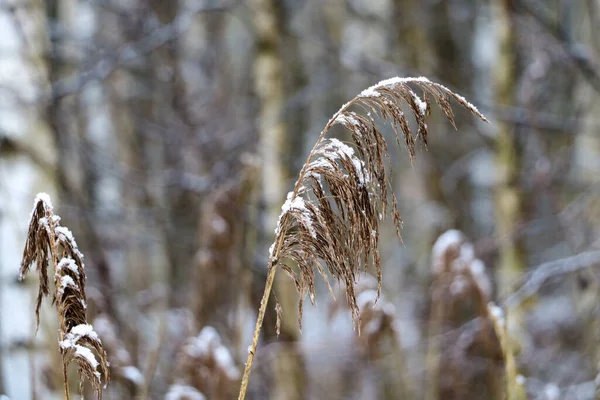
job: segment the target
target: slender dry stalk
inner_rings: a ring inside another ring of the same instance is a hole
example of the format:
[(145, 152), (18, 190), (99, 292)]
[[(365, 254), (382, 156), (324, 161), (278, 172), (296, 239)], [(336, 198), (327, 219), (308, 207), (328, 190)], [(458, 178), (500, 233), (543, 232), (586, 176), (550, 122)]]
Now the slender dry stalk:
[(507, 332), (506, 319), (503, 310), (492, 302), (488, 303), (488, 315), (493, 324), (494, 330), (499, 340), (505, 362), (506, 386), (506, 400), (525, 400), (527, 397), (524, 385), (526, 379), (518, 373), (517, 365), (510, 342), (509, 336)]
[(98, 336), (91, 325), (87, 323), (85, 286), (86, 278), (83, 257), (71, 232), (68, 228), (60, 226), (60, 217), (53, 214), (52, 202), (47, 194), (40, 193), (35, 198), (25, 247), (20, 269), (20, 279), (23, 280), (35, 262), (40, 281), (36, 306), (36, 332), (39, 325), (39, 313), (43, 298), (49, 295), (49, 286), (48, 269), (51, 262), (54, 267), (54, 290), (53, 300), (59, 316), (59, 342), (63, 365), (63, 374), (65, 389), (65, 398), (69, 399), (67, 376), (67, 368), (71, 361), (76, 361), (78, 366), (81, 390), (85, 378), (90, 382), (99, 399), (102, 397), (102, 374), (106, 383), (110, 380), (109, 366), (106, 353)]
[[(463, 98), (441, 85), (421, 78), (391, 78), (366, 89), (336, 112), (324, 128), (301, 170), (293, 190), (284, 204), (275, 232), (275, 240), (271, 248), (265, 291), (261, 303), (238, 398), (244, 399), (266, 309), (277, 267), (281, 267), (293, 280), (300, 295), (299, 306), (299, 325), (301, 329), (303, 299), (308, 294), (312, 304), (315, 300), (315, 269), (329, 283), (328, 275), (345, 284), (346, 296), (356, 328), (360, 329), (360, 314), (354, 286), (361, 270), (372, 264), (376, 269), (378, 282), (377, 296), (381, 289), (381, 268), (378, 248), (379, 236), (379, 224), (387, 215), (391, 205), (391, 214), (399, 237), (401, 220), (389, 178), (391, 167), (386, 142), (371, 116), (378, 115), (393, 125), (398, 145), (404, 140), (412, 160), (415, 155), (415, 143), (419, 138), (426, 147), (428, 132), (426, 121), (431, 109), (431, 96), (454, 126), (453, 113), (450, 104), (450, 97), (482, 120), (487, 121), (477, 109)], [(325, 138), (331, 127), (337, 124), (351, 132), (353, 147), (336, 140)], [(414, 116), (418, 127), (416, 138), (412, 133), (404, 110), (406, 104)], [(409, 85), (419, 88), (423, 93), (422, 100)], [(366, 115), (351, 111), (351, 107), (364, 111)]]

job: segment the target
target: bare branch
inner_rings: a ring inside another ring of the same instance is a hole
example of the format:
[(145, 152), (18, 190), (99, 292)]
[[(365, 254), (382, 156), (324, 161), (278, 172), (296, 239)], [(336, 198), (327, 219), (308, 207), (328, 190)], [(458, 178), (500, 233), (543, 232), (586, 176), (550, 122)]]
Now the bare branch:
[(505, 299), (502, 303), (507, 307), (515, 307), (519, 305), (529, 297), (535, 294), (545, 284), (553, 279), (565, 276), (583, 270), (594, 267), (600, 267), (600, 251), (589, 251), (577, 255), (549, 262), (540, 265), (524, 276), (522, 282), (525, 282), (516, 291)]

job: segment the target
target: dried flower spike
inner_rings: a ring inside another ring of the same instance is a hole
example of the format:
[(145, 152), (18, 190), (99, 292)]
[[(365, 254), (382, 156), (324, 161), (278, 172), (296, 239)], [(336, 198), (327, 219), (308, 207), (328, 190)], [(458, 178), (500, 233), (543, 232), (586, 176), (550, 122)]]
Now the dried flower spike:
[[(403, 141), (408, 149), (411, 160), (415, 157), (415, 142), (420, 139), (426, 147), (428, 135), (426, 120), (431, 110), (430, 97), (436, 102), (454, 127), (454, 116), (450, 104), (450, 97), (480, 119), (487, 121), (476, 107), (444, 86), (421, 78), (391, 78), (366, 89), (336, 112), (324, 128), (301, 170), (293, 190), (288, 195), (275, 230), (275, 240), (270, 249), (269, 271), (239, 396), (240, 400), (244, 399), (251, 367), (258, 342), (261, 327), (277, 267), (281, 268), (294, 282), (299, 293), (299, 323), (301, 322), (303, 299), (307, 293), (312, 304), (315, 300), (315, 270), (323, 277), (329, 286), (328, 275), (345, 285), (347, 299), (356, 329), (360, 328), (360, 311), (357, 303), (355, 287), (360, 271), (371, 265), (376, 269), (378, 283), (377, 298), (381, 289), (381, 262), (378, 248), (379, 238), (379, 224), (390, 212), (399, 237), (402, 222), (390, 181), (391, 165), (387, 145), (372, 116), (377, 115), (390, 122), (394, 130), (398, 146)], [(352, 141), (351, 145), (325, 137), (333, 125), (341, 125), (351, 133)], [(412, 133), (405, 113), (406, 105), (414, 116), (417, 126), (416, 137)], [(366, 115), (350, 110), (351, 106), (364, 111)], [(412, 88), (422, 90), (422, 99)]]
[(74, 359), (79, 367), (80, 388), (83, 384), (84, 377), (90, 382), (99, 399), (102, 397), (102, 375), (106, 385), (110, 378), (109, 366), (106, 353), (98, 336), (91, 325), (87, 323), (85, 286), (86, 278), (83, 257), (71, 232), (68, 228), (60, 226), (60, 216), (54, 215), (50, 197), (43, 192), (36, 196), (29, 226), (28, 234), (20, 269), (20, 280), (25, 277), (35, 262), (40, 281), (36, 306), (36, 326), (39, 326), (39, 314), (42, 301), (49, 293), (48, 267), (50, 263), (55, 267), (53, 303), (56, 307), (60, 321), (59, 342), (63, 365), (63, 372), (66, 398), (69, 398), (66, 368)]

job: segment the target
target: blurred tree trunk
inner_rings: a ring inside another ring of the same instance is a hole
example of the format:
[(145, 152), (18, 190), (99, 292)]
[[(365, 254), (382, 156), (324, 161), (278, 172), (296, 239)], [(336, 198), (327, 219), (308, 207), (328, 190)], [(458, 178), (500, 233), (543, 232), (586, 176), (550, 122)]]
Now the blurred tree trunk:
[(57, 337), (55, 326), (41, 326), (37, 338), (34, 334), (35, 324), (33, 318), (34, 294), (37, 290), (37, 278), (28, 278), (22, 285), (17, 282), (17, 270), (23, 251), (33, 200), (37, 192), (47, 191), (57, 203), (55, 170), (57, 161), (54, 143), (46, 120), (43, 101), (48, 93), (48, 76), (46, 67), (48, 18), (43, 0), (17, 1), (2, 5), (0, 9), (0, 47), (2, 54), (0, 61), (0, 86), (2, 90), (2, 106), (0, 110), (0, 363), (0, 394), (5, 394), (14, 399), (43, 399), (51, 397), (55, 388), (45, 386), (40, 366), (52, 361), (52, 354), (39, 345), (47, 341), (56, 344)]
[[(587, 81), (583, 80), (570, 91), (571, 108), (582, 107), (584, 116), (581, 123), (580, 133), (573, 138), (572, 132), (564, 132), (571, 139), (574, 152), (572, 156), (573, 169), (583, 187), (592, 187), (599, 183), (600, 159), (600, 138), (596, 117), (600, 112), (600, 93), (591, 86)], [(600, 301), (600, 284), (596, 271), (592, 269), (581, 272), (576, 281), (574, 295), (577, 302), (577, 309), (584, 322), (584, 342), (580, 349), (587, 355), (591, 365), (590, 379), (594, 379), (595, 387), (595, 400), (600, 400)], [(590, 57), (595, 66), (600, 65), (600, 32), (598, 28), (600, 24), (600, 0), (588, 0), (585, 7), (577, 7), (569, 2), (562, 6), (567, 7), (575, 7), (569, 26), (576, 32), (581, 32), (579, 40), (594, 50), (590, 52)], [(585, 229), (584, 234), (576, 234), (576, 229), (569, 225), (565, 229), (565, 238), (575, 251), (584, 251), (592, 243), (597, 240), (599, 230), (592, 228)], [(598, 202), (589, 212), (585, 212), (585, 218), (592, 227), (600, 228), (600, 216)], [(576, 20), (583, 20), (587, 22), (583, 27), (574, 25)]]
[[(342, 38), (345, 14), (345, 0), (331, 0), (324, 2), (318, 2), (312, 6), (306, 31), (302, 32), (302, 37), (308, 38), (302, 44), (302, 48), (309, 78), (309, 89), (302, 97), (303, 103), (308, 103), (309, 111), (309, 120), (308, 132), (303, 145), (304, 155), (309, 152), (326, 122), (339, 108), (345, 102), (344, 85), (345, 72), (341, 64), (341, 56)], [(311, 46), (310, 42), (319, 42), (322, 46)]]
[[(182, 48), (179, 33), (175, 30), (174, 37), (155, 51), (152, 57), (154, 61), (150, 80), (152, 103), (151, 113), (158, 124), (167, 128), (163, 135), (162, 146), (164, 165), (160, 166), (169, 178), (169, 190), (162, 194), (163, 216), (164, 225), (163, 230), (168, 267), (166, 273), (170, 287), (169, 306), (180, 307), (184, 305), (187, 299), (183, 294), (188, 292), (194, 257), (197, 250), (197, 243), (200, 215), (200, 203), (202, 198), (199, 192), (188, 187), (184, 184), (186, 176), (200, 176), (200, 169), (202, 154), (194, 143), (195, 126), (188, 112), (185, 93), (185, 82), (180, 66)], [(185, 12), (179, 1), (173, 0), (168, 2), (152, 1), (151, 6), (153, 13), (164, 27), (174, 23), (179, 12)], [(222, 46), (224, 24), (222, 14), (216, 14), (205, 20), (209, 35), (207, 39), (212, 41), (213, 51), (218, 54)]]
[[(522, 195), (520, 186), (521, 150), (514, 126), (510, 122), (499, 121), (497, 125), (496, 152), (496, 162), (498, 171), (496, 193), (496, 219), (499, 250), (498, 273), (499, 295), (509, 294), (517, 280), (523, 273), (525, 264), (522, 244), (518, 237), (519, 225), (522, 221), (523, 205)], [(498, 58), (494, 72), (494, 79), (496, 94), (496, 103), (503, 106), (510, 106), (515, 104), (517, 79), (517, 49), (512, 0), (496, 0), (493, 7), (498, 37)]]
[[(276, 0), (255, 0), (252, 4), (255, 10), (254, 23), (257, 39), (257, 51), (254, 67), (256, 90), (259, 101), (258, 127), (260, 138), (260, 152), (263, 162), (262, 180), (263, 184), (263, 199), (265, 206), (265, 240), (272, 240), (271, 229), (276, 226), (290, 174), (286, 159), (289, 155), (287, 127), (283, 120), (284, 103), (286, 99), (284, 85), (284, 65), (281, 48), (282, 39), (285, 22), (283, 4)], [(272, 365), (273, 385), (270, 396), (273, 399), (304, 399), (305, 375), (303, 360), (297, 349), (298, 332), (294, 313), (297, 296), (293, 283), (283, 274), (278, 274), (275, 284), (275, 297), (282, 305), (285, 311), (281, 325), (280, 343)], [(266, 340), (274, 339), (271, 318), (267, 317), (263, 330)], [(270, 312), (273, 313), (273, 307), (269, 307)]]
[[(498, 279), (498, 291), (501, 297), (511, 293), (517, 281), (525, 272), (525, 262), (523, 244), (519, 232), (523, 217), (523, 196), (520, 179), (522, 149), (514, 126), (506, 121), (497, 121), (496, 144), (497, 185), (495, 189), (496, 232), (499, 249), (497, 269)], [(495, 105), (508, 106), (516, 104), (516, 89), (518, 81), (517, 36), (514, 18), (514, 5), (512, 0), (496, 0), (492, 5), (494, 20), (497, 29), (498, 51), (496, 66), (493, 72), (493, 79), (495, 86)], [(522, 339), (524, 316), (524, 310), (519, 306), (514, 309), (507, 310), (506, 322), (510, 343), (507, 350), (519, 354)], [(522, 387), (517, 381), (516, 370), (507, 376), (507, 391), (509, 400), (525, 399), (525, 394)]]
[[(440, 126), (435, 133), (435, 140), (430, 140), (429, 151), (422, 152), (424, 162), (417, 165), (426, 179), (426, 187), (431, 199), (441, 217), (433, 238), (428, 238), (427, 245), (431, 245), (437, 235), (450, 228), (458, 229), (470, 235), (475, 231), (471, 200), (474, 191), (468, 180), (468, 173), (459, 174), (451, 182), (452, 190), (448, 190), (448, 184), (444, 187), (444, 180), (448, 178), (448, 168), (456, 167), (473, 148), (472, 138), (463, 134), (460, 141), (455, 141), (453, 128), (441, 122), (444, 117), (439, 113), (434, 113), (430, 126), (435, 124)], [(454, 88), (469, 97), (467, 90), (473, 86), (474, 77), (471, 56), (471, 38), (475, 31), (476, 3), (462, 0), (432, 2), (424, 11), (429, 13), (428, 17), (423, 23), (427, 29), (429, 44), (422, 47), (426, 50), (424, 55), (418, 54), (423, 59), (420, 63), (427, 67), (427, 51), (431, 52), (430, 58), (433, 59), (433, 67), (417, 74), (428, 73), (440, 82), (449, 87)], [(468, 125), (474, 123), (466, 113), (456, 113), (456, 123), (461, 131), (466, 130)], [(422, 49), (420, 45), (416, 51), (420, 53)]]

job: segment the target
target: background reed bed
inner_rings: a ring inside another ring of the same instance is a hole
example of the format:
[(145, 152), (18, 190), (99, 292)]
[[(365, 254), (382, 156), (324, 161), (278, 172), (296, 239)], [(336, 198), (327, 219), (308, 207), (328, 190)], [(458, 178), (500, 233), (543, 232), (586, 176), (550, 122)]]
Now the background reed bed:
[[(600, 350), (598, 270), (600, 237), (598, 116), (600, 63), (598, 1), (575, 2), (530, 0), (454, 1), (287, 0), (131, 1), (16, 0), (0, 5), (0, 369), (0, 399), (64, 399), (64, 360), (72, 399), (80, 392), (92, 399), (99, 372), (104, 399), (231, 398), (236, 397), (269, 273), (275, 273), (248, 385), (247, 398), (299, 400), (466, 398), (591, 399), (598, 393)], [(31, 201), (41, 190), (50, 194), (56, 206), (46, 232), (44, 204), (32, 221)], [(474, 102), (491, 123), (475, 118), (434, 81)], [(111, 380), (108, 386), (94, 335), (81, 327), (91, 324), (106, 353)], [(99, 366), (77, 373), (83, 347), (90, 350)], [(186, 352), (211, 327), (210, 352)], [(25, 242), (28, 275), (17, 280)], [(82, 257), (79, 261), (64, 226), (73, 232)], [(223, 356), (233, 368), (224, 376), (216, 360)], [(421, 76), (431, 79), (410, 82), (389, 76)], [(450, 102), (438, 104), (431, 90), (440, 91)], [(443, 110), (452, 105), (457, 132)], [(363, 90), (382, 80), (392, 86)], [(77, 300), (85, 296), (85, 318)], [(396, 232), (402, 214), (402, 242)], [(298, 301), (303, 301), (300, 331)], [(68, 318), (61, 323), (57, 305)]]

